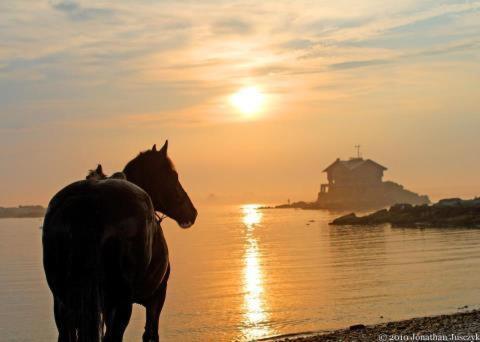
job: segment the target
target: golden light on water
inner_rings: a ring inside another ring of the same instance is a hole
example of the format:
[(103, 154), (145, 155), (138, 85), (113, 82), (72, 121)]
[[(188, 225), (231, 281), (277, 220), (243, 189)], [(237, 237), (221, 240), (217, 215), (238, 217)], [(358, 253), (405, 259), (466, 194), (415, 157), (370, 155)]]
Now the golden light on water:
[(242, 217), (243, 222), (248, 230), (252, 230), (255, 226), (256, 225), (260, 223), (262, 218), (262, 213), (258, 210), (259, 206), (260, 205), (253, 204), (249, 204), (242, 207), (243, 215), (243, 219)]
[(266, 310), (266, 306), (264, 292), (264, 276), (261, 265), (261, 254), (259, 250), (257, 238), (255, 236), (255, 230), (262, 221), (262, 214), (258, 209), (259, 205), (247, 205), (242, 208), (243, 212), (243, 216), (242, 220), (246, 228), (246, 241), (245, 246), (243, 275), (244, 281), (243, 285), (244, 299), (244, 317), (242, 333), (248, 340), (256, 339), (270, 335), (271, 331), (268, 325), (268, 314)]
[(246, 87), (241, 89), (237, 92), (231, 96), (230, 101), (233, 106), (243, 114), (246, 116), (252, 116), (260, 112), (261, 109), (264, 102), (264, 96), (262, 92), (258, 88), (254, 87)]

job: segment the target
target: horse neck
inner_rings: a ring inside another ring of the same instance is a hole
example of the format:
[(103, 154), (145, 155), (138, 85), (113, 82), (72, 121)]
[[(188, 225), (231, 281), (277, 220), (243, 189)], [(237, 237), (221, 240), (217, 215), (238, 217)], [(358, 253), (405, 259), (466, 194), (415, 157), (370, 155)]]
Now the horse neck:
[(157, 207), (159, 206), (154, 203), (154, 200), (155, 196), (153, 196), (153, 193), (151, 188), (143, 178), (135, 177), (135, 175), (129, 172), (127, 171), (129, 170), (124, 169), (123, 172), (125, 174), (127, 181), (128, 181), (138, 186), (144, 190), (149, 196), (152, 201), (153, 204), (156, 211), (162, 211)]

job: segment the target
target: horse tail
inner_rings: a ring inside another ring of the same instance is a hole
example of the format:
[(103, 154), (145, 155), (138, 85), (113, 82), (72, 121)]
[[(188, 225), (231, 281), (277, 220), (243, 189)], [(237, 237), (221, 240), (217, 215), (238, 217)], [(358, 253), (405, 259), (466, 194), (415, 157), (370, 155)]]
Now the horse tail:
[(71, 311), (70, 331), (76, 332), (78, 342), (100, 342), (103, 337), (103, 316), (102, 314), (104, 305), (102, 284), (103, 272), (101, 257), (101, 236), (102, 230), (97, 228), (93, 222), (89, 223), (85, 222), (86, 217), (82, 217), (72, 223), (70, 233), (71, 233), (68, 274), (66, 280), (65, 304)]

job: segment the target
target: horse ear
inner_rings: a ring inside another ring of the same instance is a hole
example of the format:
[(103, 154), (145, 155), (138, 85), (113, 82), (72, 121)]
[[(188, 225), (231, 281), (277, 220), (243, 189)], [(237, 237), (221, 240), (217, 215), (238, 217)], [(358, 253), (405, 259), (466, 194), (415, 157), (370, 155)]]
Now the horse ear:
[(162, 154), (162, 155), (166, 156), (167, 154), (168, 144), (168, 140), (166, 140), (163, 146), (160, 151)]
[(157, 151), (156, 144), (154, 144), (151, 150), (154, 152), (156, 152)]

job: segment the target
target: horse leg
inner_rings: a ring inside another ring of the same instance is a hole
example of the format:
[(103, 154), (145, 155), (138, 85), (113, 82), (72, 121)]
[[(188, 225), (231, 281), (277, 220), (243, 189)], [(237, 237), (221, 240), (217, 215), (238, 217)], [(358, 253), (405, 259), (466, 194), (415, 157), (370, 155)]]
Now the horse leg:
[(146, 320), (145, 331), (143, 335), (143, 342), (159, 342), (158, 327), (159, 329), (159, 319), (165, 300), (166, 296), (167, 284), (170, 271), (170, 265), (160, 287), (146, 304)]
[(57, 327), (58, 333), (58, 342), (75, 342), (75, 333), (74, 328), (69, 326), (69, 321), (68, 312), (64, 305), (56, 298), (54, 296), (54, 312), (55, 322)]
[(105, 318), (105, 322), (106, 328), (105, 335), (103, 341), (106, 342), (121, 342), (126, 328), (129, 322), (131, 316), (133, 303), (129, 302), (124, 302), (118, 304), (114, 306), (109, 307), (106, 311)]

